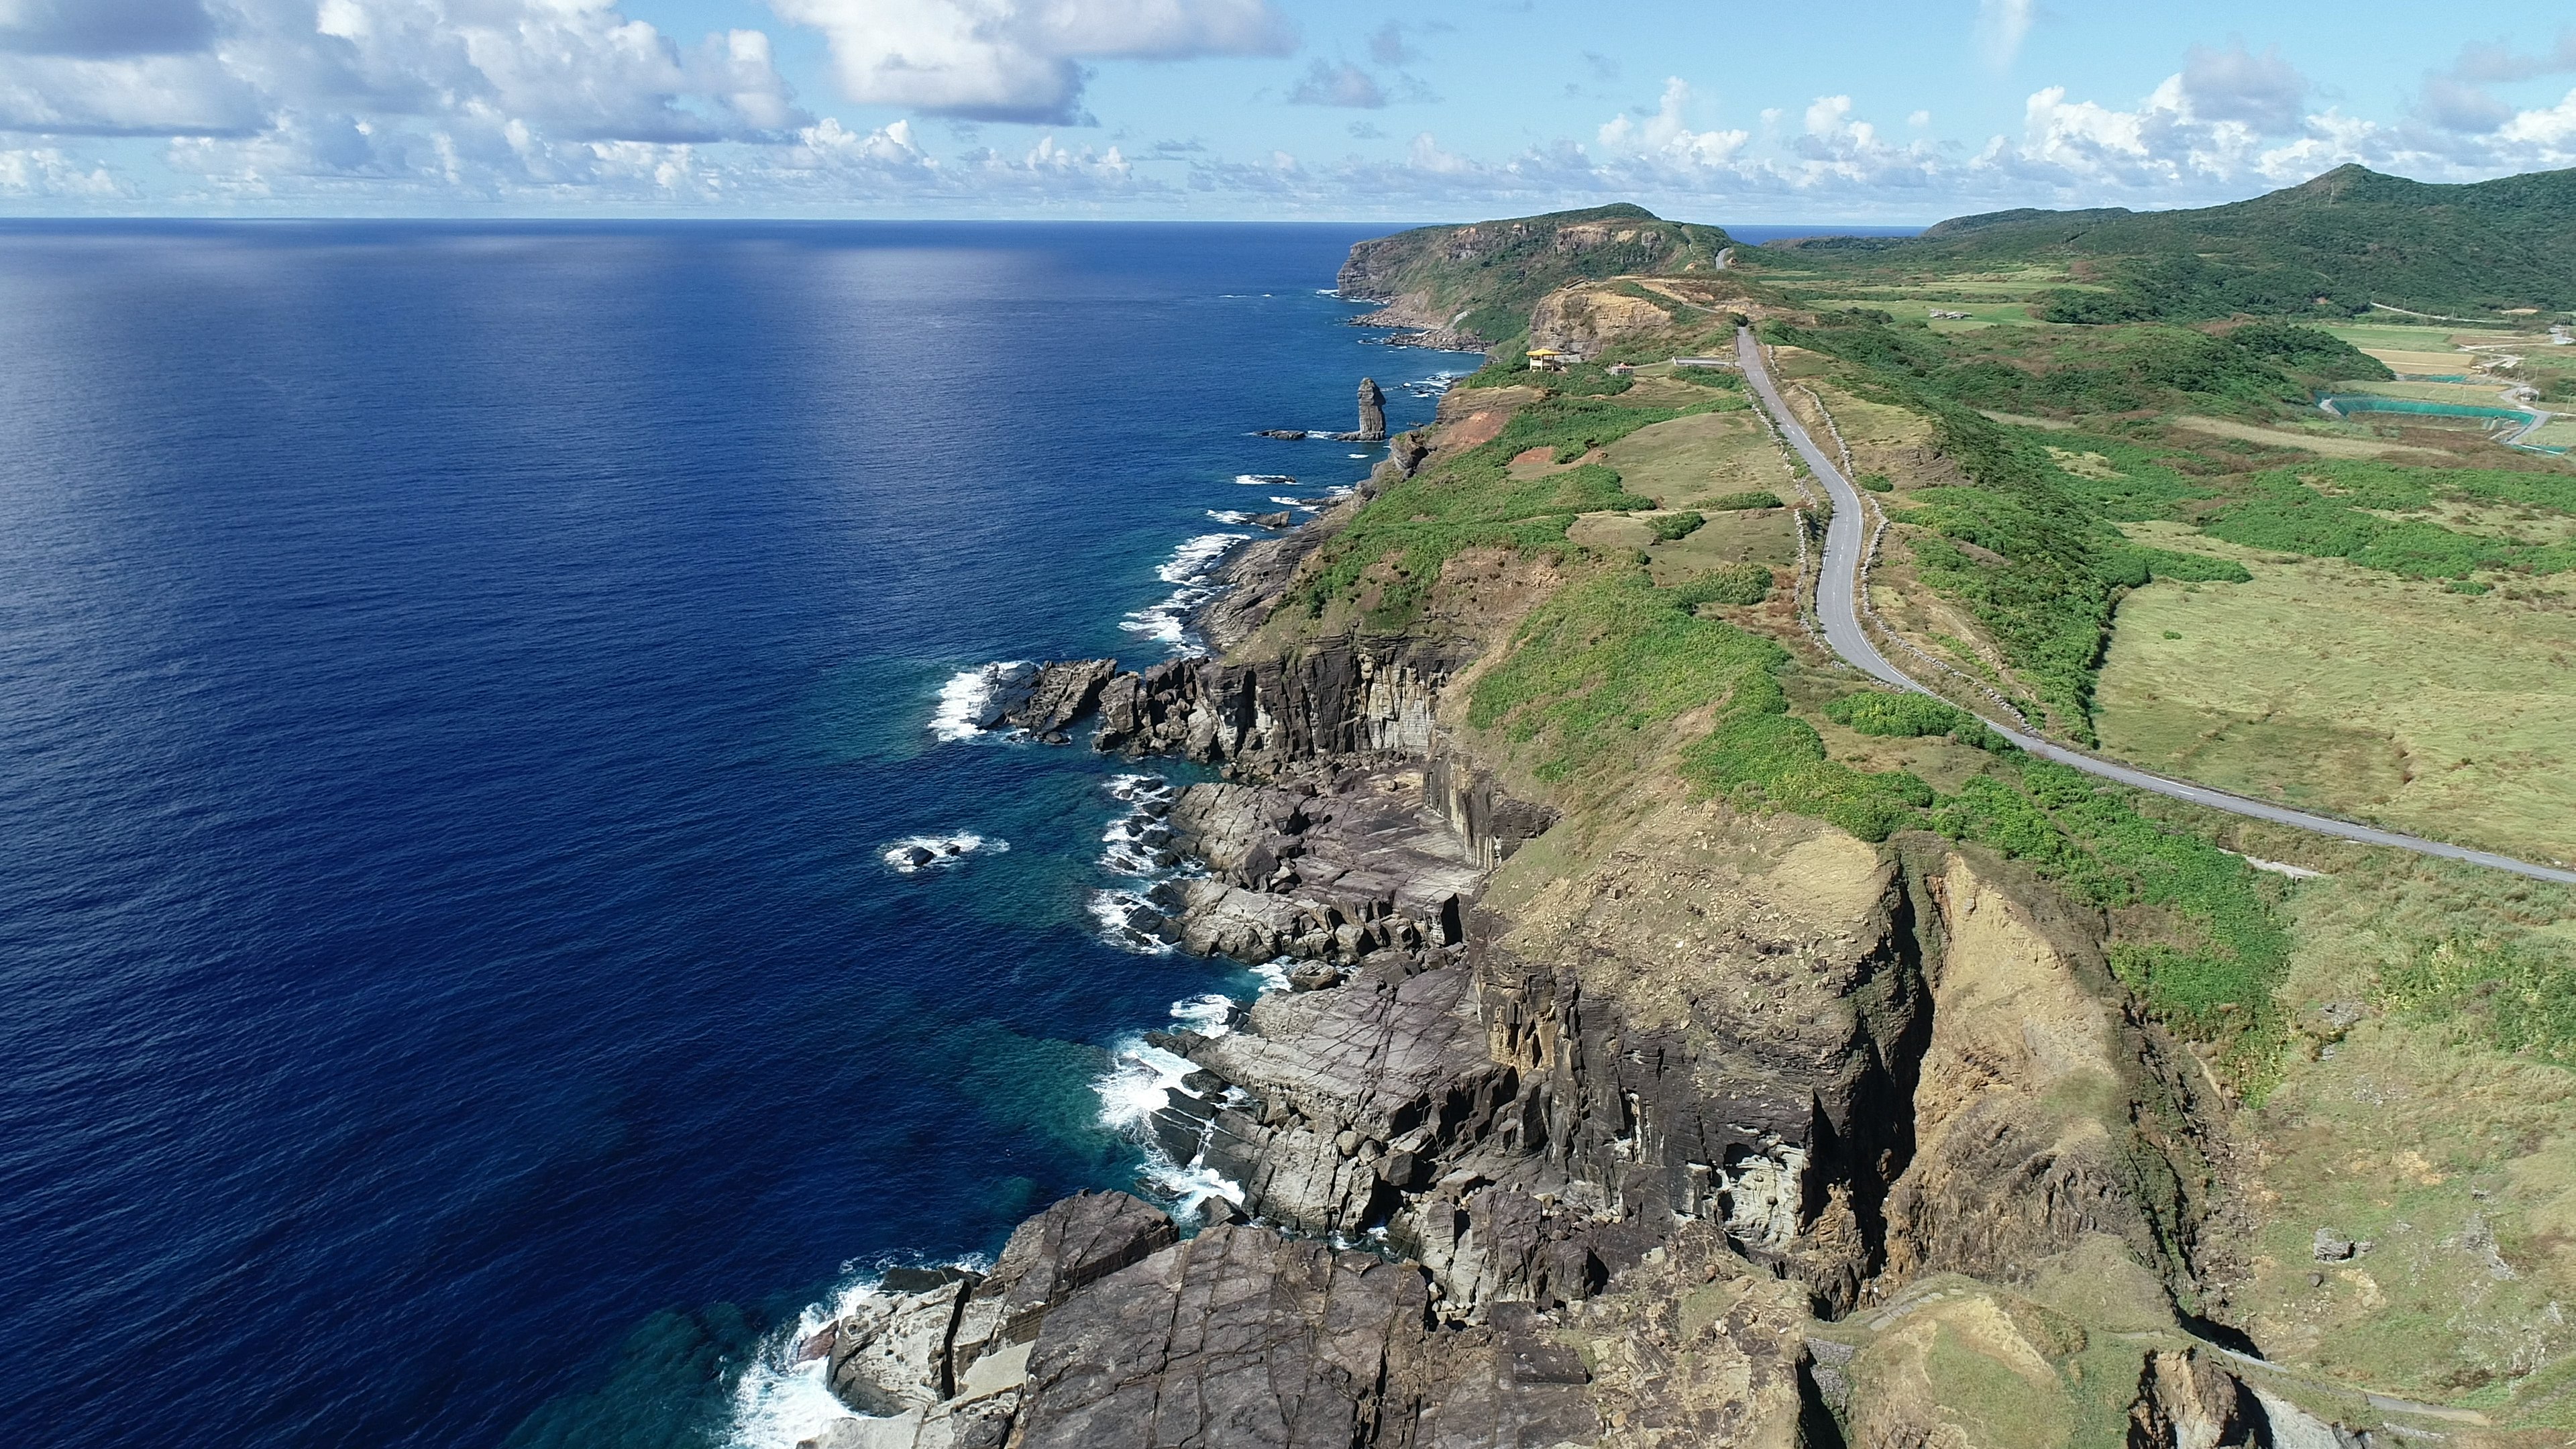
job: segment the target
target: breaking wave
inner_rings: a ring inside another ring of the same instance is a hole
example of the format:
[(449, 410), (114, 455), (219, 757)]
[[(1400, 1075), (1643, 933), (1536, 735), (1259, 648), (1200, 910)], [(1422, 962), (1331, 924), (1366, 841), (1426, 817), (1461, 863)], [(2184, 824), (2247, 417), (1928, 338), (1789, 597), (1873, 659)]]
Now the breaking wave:
[(1222, 586), (1214, 578), (1217, 567), (1234, 547), (1251, 536), (1238, 533), (1209, 533), (1189, 539), (1177, 548), (1172, 558), (1157, 570), (1159, 579), (1175, 586), (1174, 592), (1158, 603), (1125, 616), (1120, 625), (1127, 632), (1170, 645), (1176, 654), (1194, 652), (1186, 624), (1189, 615), (1215, 596)]
[(898, 841), (883, 851), (881, 857), (890, 869), (903, 874), (912, 874), (923, 870), (953, 867), (970, 855), (980, 852), (1001, 853), (1009, 850), (1008, 842), (962, 832), (946, 836), (911, 836)]
[(981, 713), (997, 688), (1015, 672), (1030, 667), (1029, 661), (997, 661), (958, 672), (942, 685), (928, 725), (929, 732), (942, 741), (956, 741), (974, 738), (984, 733), (981, 724)]

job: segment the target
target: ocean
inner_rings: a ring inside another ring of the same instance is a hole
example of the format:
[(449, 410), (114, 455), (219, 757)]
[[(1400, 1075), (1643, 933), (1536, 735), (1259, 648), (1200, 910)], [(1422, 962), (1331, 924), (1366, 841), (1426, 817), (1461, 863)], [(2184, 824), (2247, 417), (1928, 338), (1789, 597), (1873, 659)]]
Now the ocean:
[(1428, 419), (1439, 380), (1475, 358), (1380, 347), (1327, 292), (1345, 248), (1383, 225), (0, 223), (0, 1135), (0, 1443), (249, 1446), (784, 1446), (828, 1408), (780, 1349), (847, 1287), (888, 1266), (988, 1256), (1022, 1216), (1077, 1188), (1127, 1186), (1153, 1167), (1120, 1121), (1154, 1090), (1137, 1032), (1253, 996), (1259, 975), (1120, 942), (1104, 908), (1154, 867), (1130, 810), (1183, 774), (955, 727), (979, 668), (998, 660), (1113, 655), (1136, 667), (1188, 646), (1179, 619), (1239, 520), (1358, 481), (1379, 449), (1251, 437), (1257, 427), (1350, 428), (1361, 374), (1386, 384), (1396, 427)]

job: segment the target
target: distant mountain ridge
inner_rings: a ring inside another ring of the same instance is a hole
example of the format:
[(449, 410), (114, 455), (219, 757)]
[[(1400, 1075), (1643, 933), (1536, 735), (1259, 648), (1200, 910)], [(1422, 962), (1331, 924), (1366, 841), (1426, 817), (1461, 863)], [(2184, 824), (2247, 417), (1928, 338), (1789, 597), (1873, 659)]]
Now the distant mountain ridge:
[(1914, 239), (1843, 244), (1831, 250), (1866, 252), (1874, 261), (2057, 262), (2096, 272), (2116, 287), (2107, 315), (2067, 315), (2059, 320), (2106, 321), (2250, 312), (2366, 311), (2373, 303), (2430, 312), (2475, 313), (2526, 307), (2576, 311), (2576, 168), (2460, 184), (2423, 183), (2347, 164), (2293, 187), (2221, 206), (2163, 212), (2014, 210), (1947, 219)]

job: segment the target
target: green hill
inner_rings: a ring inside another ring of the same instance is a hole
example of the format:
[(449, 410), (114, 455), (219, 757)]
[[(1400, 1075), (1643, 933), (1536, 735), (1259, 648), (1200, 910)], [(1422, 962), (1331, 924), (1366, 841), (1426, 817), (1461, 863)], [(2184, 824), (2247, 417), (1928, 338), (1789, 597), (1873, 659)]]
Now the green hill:
[(1797, 266), (1934, 268), (2019, 263), (2065, 264), (2108, 291), (2058, 293), (2044, 300), (2053, 321), (2195, 320), (2241, 313), (2272, 316), (2356, 314), (2378, 304), (2428, 312), (2477, 316), (2525, 306), (2554, 312), (2576, 310), (2576, 170), (2535, 173), (2470, 184), (2424, 184), (2347, 165), (2290, 188), (2223, 206), (2166, 212), (2017, 210), (1951, 219), (1910, 240), (1785, 249)]
[(1620, 204), (1509, 220), (1419, 228), (1356, 245), (1339, 276), (1342, 293), (1387, 303), (1391, 322), (1463, 332), (1490, 343), (1526, 330), (1531, 309), (1545, 294), (1572, 282), (1626, 275), (1663, 275), (1713, 271), (1732, 239), (1719, 227), (1663, 221), (1638, 205)]

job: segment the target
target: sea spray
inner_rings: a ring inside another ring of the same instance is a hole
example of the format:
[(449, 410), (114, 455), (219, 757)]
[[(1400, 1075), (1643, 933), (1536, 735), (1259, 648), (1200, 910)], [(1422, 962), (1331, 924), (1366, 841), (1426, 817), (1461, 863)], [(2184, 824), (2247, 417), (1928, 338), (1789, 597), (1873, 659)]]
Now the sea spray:
[(975, 738), (985, 733), (981, 720), (995, 689), (1017, 672), (1031, 667), (1029, 661), (998, 661), (959, 671), (942, 685), (927, 727), (935, 738), (951, 742)]
[(903, 838), (881, 851), (881, 858), (892, 871), (909, 875), (928, 869), (952, 868), (976, 853), (1004, 853), (1010, 849), (1007, 841), (966, 832), (944, 836), (917, 835)]
[[(825, 1299), (805, 1306), (795, 1321), (767, 1335), (733, 1387), (722, 1449), (791, 1449), (820, 1437), (834, 1421), (852, 1416), (856, 1412), (833, 1395), (827, 1383), (829, 1357), (805, 1358), (803, 1347), (826, 1328), (861, 1310), (871, 1301), (891, 1298), (879, 1288), (890, 1265), (879, 1263), (848, 1278)], [(937, 1266), (987, 1273), (993, 1260), (970, 1255)]]
[(1130, 884), (1095, 888), (1087, 895), (1086, 908), (1099, 926), (1102, 940), (1121, 949), (1149, 955), (1168, 954), (1173, 949), (1157, 930), (1165, 916), (1147, 896), (1154, 885), (1186, 872), (1186, 864), (1172, 846), (1167, 818), (1177, 791), (1168, 780), (1158, 775), (1130, 773), (1113, 776), (1103, 787), (1113, 799), (1129, 807), (1111, 820), (1102, 833), (1101, 868), (1129, 879)]
[(1187, 617), (1218, 594), (1222, 587), (1215, 573), (1227, 554), (1250, 536), (1238, 533), (1209, 533), (1186, 540), (1157, 572), (1159, 578), (1175, 587), (1174, 592), (1156, 604), (1129, 614), (1121, 622), (1121, 629), (1169, 645), (1175, 654), (1184, 655), (1199, 652), (1187, 629)]

